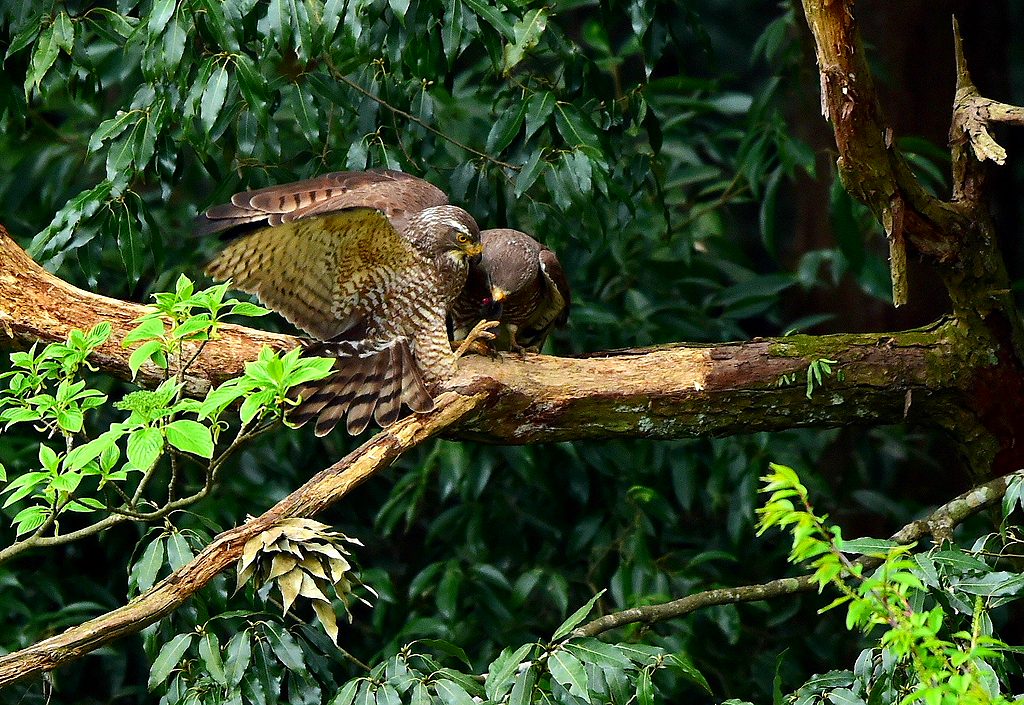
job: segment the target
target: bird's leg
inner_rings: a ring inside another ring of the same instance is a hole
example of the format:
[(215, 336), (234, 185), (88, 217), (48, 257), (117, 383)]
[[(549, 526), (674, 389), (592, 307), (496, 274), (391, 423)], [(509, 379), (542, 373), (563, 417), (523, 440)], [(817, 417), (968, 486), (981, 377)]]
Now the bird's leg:
[(455, 358), (456, 360), (462, 356), (471, 349), (478, 350), (481, 345), (487, 350), (486, 341), (492, 340), (497, 336), (489, 330), (499, 325), (499, 321), (492, 321), (482, 320), (476, 324), (459, 346), (455, 352)]
[(527, 350), (527, 349), (518, 343), (517, 338), (518, 326), (514, 324), (507, 324), (507, 328), (509, 332), (510, 350), (518, 355), (523, 356)]

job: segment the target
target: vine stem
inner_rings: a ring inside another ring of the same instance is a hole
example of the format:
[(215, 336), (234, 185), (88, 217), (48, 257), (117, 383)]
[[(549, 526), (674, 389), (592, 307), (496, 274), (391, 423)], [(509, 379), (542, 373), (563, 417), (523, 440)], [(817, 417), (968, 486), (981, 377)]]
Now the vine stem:
[(329, 58), (327, 63), (333, 78), (340, 81), (359, 93), (369, 98), (390, 111), (422, 127), (433, 134), (466, 151), (502, 167), (516, 171), (521, 171), (522, 167), (498, 159), (487, 153), (474, 148), (448, 135), (417, 117), (389, 103), (385, 100), (375, 95), (359, 84), (338, 71)]

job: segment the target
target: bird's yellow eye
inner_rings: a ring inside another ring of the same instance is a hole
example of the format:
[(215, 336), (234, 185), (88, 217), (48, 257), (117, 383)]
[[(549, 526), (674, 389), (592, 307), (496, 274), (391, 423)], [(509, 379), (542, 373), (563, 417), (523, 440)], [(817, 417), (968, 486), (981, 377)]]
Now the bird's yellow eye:
[(457, 241), (461, 244), (467, 243), (470, 239), (468, 235), (464, 233), (457, 234)]

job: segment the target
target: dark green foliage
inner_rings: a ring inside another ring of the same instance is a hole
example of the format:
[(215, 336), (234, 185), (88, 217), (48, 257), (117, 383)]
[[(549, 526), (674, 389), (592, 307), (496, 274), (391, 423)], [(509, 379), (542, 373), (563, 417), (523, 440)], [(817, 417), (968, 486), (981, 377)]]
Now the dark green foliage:
[[(558, 251), (576, 299), (568, 329), (555, 335), (554, 350), (569, 353), (683, 340), (705, 342), (807, 329), (837, 312), (826, 309), (800, 318), (779, 305), (780, 294), (832, 286), (847, 275), (882, 299), (890, 290), (884, 257), (866, 241), (879, 227), (836, 185), (829, 207), (836, 247), (790, 255), (793, 179), (816, 174), (815, 153), (787, 127), (787, 102), (799, 88), (795, 73), (813, 64), (795, 40), (797, 19), (788, 3), (725, 0), (491, 3), (487, 0), (113, 0), (107, 3), (0, 3), (0, 221), (41, 262), (69, 281), (107, 295), (147, 301), (153, 291), (173, 291), (180, 272), (195, 278), (218, 244), (188, 237), (194, 213), (241, 190), (342, 169), (397, 167), (433, 181), (486, 226), (521, 227)], [(163, 622), (52, 675), (59, 697), (86, 702), (153, 702), (147, 683), (170, 702), (203, 702), (468, 703), (471, 695), (526, 703), (536, 687), (558, 701), (708, 702), (732, 696), (765, 700), (823, 671), (853, 666), (860, 644), (815, 596), (705, 610), (682, 620), (615, 631), (603, 647), (584, 640), (548, 644), (560, 623), (599, 592), (595, 615), (716, 587), (761, 582), (785, 572), (784, 546), (754, 536), (757, 480), (772, 459), (826, 471), (806, 478), (824, 506), (893, 530), (926, 502), (900, 481), (908, 465), (932, 474), (936, 467), (918, 454), (925, 441), (906, 433), (806, 432), (672, 443), (617, 442), (498, 448), (441, 440), (410, 454), (320, 518), (367, 545), (357, 553), (361, 579), (379, 593), (371, 609), (356, 605), (335, 650), (307, 610), (280, 622), (280, 611), (247, 588), (234, 595), (224, 576)], [(339, 433), (319, 442), (309, 432), (282, 429), (240, 450), (210, 498), (151, 527), (122, 525), (97, 539), (36, 552), (0, 566), (0, 652), (16, 649), (123, 603), (190, 559), (216, 532), (261, 512), (356, 444)], [(39, 435), (12, 431), (0, 437), (0, 458), (10, 478), (38, 468)], [(916, 142), (914, 166), (936, 176), (934, 151)], [(13, 701), (42, 702), (38, 682), (10, 688)], [(129, 390), (104, 378), (93, 385), (116, 400)], [(0, 545), (15, 539), (5, 510)]]

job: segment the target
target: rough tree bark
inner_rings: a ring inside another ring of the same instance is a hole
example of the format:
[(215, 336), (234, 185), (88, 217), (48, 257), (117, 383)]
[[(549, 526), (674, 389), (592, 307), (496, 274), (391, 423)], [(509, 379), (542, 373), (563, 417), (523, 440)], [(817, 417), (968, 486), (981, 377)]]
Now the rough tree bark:
[[(1006, 473), (1024, 465), (1024, 349), (1021, 321), (1009, 293), (1008, 281), (984, 199), (984, 174), (978, 160), (1000, 155), (986, 138), (989, 120), (1020, 121), (1020, 110), (980, 98), (961, 62), (953, 128), (954, 197), (946, 202), (929, 194), (913, 176), (881, 114), (856, 26), (852, 0), (803, 0), (804, 12), (816, 42), (824, 115), (833, 121), (842, 177), (849, 191), (872, 208), (885, 227), (890, 243), (896, 304), (909, 296), (902, 270), (909, 251), (925, 259), (941, 272), (953, 302), (952, 316), (924, 329), (889, 334), (802, 336), (706, 346), (677, 345), (614, 352), (574, 359), (534, 356), (467, 357), (435, 412), (403, 421), (315, 477), (265, 514), (221, 535), (188, 564), (124, 607), (0, 659), (0, 686), (55, 667), (147, 625), (171, 611), (237, 558), (245, 540), (287, 516), (311, 516), (418, 443), (440, 432), (500, 444), (629, 436), (660, 439), (812, 426), (909, 422), (941, 428), (954, 435), (970, 470), (977, 476)], [(35, 265), (4, 232), (0, 235), (0, 344), (15, 347), (64, 339), (71, 327), (85, 328), (104, 320), (112, 323), (115, 334), (93, 362), (111, 374), (128, 377), (127, 352), (119, 343), (142, 308), (75, 289)], [(205, 351), (186, 387), (193, 395), (234, 374), (266, 344), (282, 349), (297, 344), (294, 339), (230, 325)], [(836, 374), (807, 399), (803, 378), (811, 362), (824, 358), (838, 361)], [(160, 380), (155, 369), (143, 368), (138, 381), (145, 385)]]

